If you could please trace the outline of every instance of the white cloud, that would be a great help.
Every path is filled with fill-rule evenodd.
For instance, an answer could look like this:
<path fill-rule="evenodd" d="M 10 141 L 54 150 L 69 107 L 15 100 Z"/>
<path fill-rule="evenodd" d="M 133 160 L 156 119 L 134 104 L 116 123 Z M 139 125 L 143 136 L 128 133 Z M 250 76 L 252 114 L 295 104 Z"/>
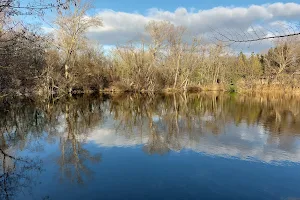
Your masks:
<path fill-rule="evenodd" d="M 299 19 L 300 15 L 300 4 L 294 3 L 273 3 L 275 4 L 256 5 L 252 5 L 248 7 L 216 7 L 211 9 L 198 11 L 192 10 L 189 11 L 185 8 L 180 7 L 173 12 L 153 8 L 148 10 L 147 14 L 144 15 L 136 13 L 117 12 L 112 10 L 103 10 L 98 12 L 97 15 L 103 19 L 104 27 L 90 29 L 89 37 L 98 41 L 104 45 L 112 45 L 123 44 L 129 41 L 134 41 L 138 39 L 145 38 L 147 35 L 144 30 L 145 25 L 151 20 L 166 20 L 177 25 L 181 25 L 187 27 L 189 35 L 201 35 L 208 34 L 212 30 L 211 28 L 223 30 L 222 29 L 242 30 L 246 31 L 253 25 L 265 26 L 280 20 L 285 21 L 293 21 Z M 270 34 L 267 30 L 265 34 Z"/>
<path fill-rule="evenodd" d="M 43 32 L 47 34 L 51 33 L 56 29 L 49 27 L 43 26 L 42 29 Z"/>
<path fill-rule="evenodd" d="M 226 157 L 229 158 L 231 157 L 243 160 L 254 160 L 269 163 L 283 164 L 286 161 L 297 163 L 300 163 L 300 153 L 299 138 L 294 138 L 288 143 L 283 143 L 289 136 L 280 136 L 272 142 L 269 141 L 270 133 L 266 132 L 262 126 L 248 126 L 244 124 L 237 126 L 229 123 L 226 127 L 226 134 L 221 134 L 217 137 L 208 132 L 200 135 L 194 139 L 187 137 L 190 133 L 181 132 L 178 136 L 177 141 L 182 150 L 188 150 L 212 156 Z M 116 132 L 111 123 L 109 126 L 105 125 L 104 128 L 98 128 L 88 133 L 87 141 L 92 142 L 99 146 L 108 148 L 113 147 L 131 147 L 133 148 L 141 145 L 143 146 L 153 142 L 149 133 L 145 129 L 141 136 L 138 130 L 134 130 L 129 136 L 123 133 L 125 132 Z M 178 152 L 178 149 L 164 139 L 167 137 L 162 132 L 160 135 L 161 142 L 164 142 L 170 150 Z"/>

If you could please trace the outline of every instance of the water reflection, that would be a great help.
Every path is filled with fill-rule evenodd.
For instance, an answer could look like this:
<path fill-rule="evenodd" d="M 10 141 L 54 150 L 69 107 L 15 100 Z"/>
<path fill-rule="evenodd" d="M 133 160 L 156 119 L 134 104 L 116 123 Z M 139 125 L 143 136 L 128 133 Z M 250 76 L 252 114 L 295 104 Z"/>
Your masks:
<path fill-rule="evenodd" d="M 299 163 L 300 159 L 300 99 L 293 97 L 283 97 L 255 95 L 234 95 L 210 93 L 203 94 L 179 95 L 103 95 L 99 97 L 82 97 L 53 101 L 46 103 L 34 101 L 30 99 L 1 99 L 0 110 L 0 189 L 1 198 L 6 199 L 12 198 L 24 188 L 33 186 L 35 178 L 43 168 L 38 156 L 27 158 L 23 152 L 34 152 L 36 156 L 46 154 L 45 144 L 55 147 L 57 152 L 54 157 L 59 172 L 58 181 L 83 184 L 93 177 L 94 171 L 89 168 L 93 165 L 101 165 L 102 157 L 100 153 L 91 153 L 86 144 L 95 144 L 100 147 L 134 147 L 141 146 L 145 154 L 151 155 L 155 154 L 164 155 L 169 153 L 187 150 L 212 156 L 231 157 L 246 160 L 266 162 L 272 164 L 284 164 L 284 161 Z"/>
<path fill-rule="evenodd" d="M 31 193 L 32 189 L 36 183 L 35 178 L 41 171 L 41 162 L 39 159 L 35 159 L 15 157 L 11 151 L 7 150 L 0 149 L 0 161 L 1 159 L 0 168 L 0 199 L 6 199 L 4 200 L 14 199 L 15 195 L 25 190 Z"/>
<path fill-rule="evenodd" d="M 41 171 L 41 161 L 37 158 L 20 157 L 15 154 L 16 149 L 23 150 L 27 144 L 28 140 L 37 139 L 38 135 L 37 133 L 42 131 L 44 126 L 39 124 L 45 123 L 38 120 L 38 116 L 39 114 L 34 105 L 26 103 L 25 109 L 17 109 L 21 107 L 21 102 L 15 102 L 11 104 L 7 101 L 2 101 L 0 109 L 0 159 L 0 199 L 13 199 L 16 195 L 24 190 L 31 191 L 32 188 L 36 183 L 34 179 Z"/>
<path fill-rule="evenodd" d="M 136 95 L 126 96 L 114 96 L 108 105 L 109 113 L 107 113 L 108 119 L 99 127 L 93 130 L 89 135 L 88 139 L 102 146 L 132 146 L 140 144 L 144 144 L 144 151 L 149 154 L 162 154 L 172 151 L 178 151 L 187 149 L 212 155 L 238 157 L 242 159 L 257 159 L 266 162 L 287 161 L 296 162 L 300 162 L 300 148 L 298 144 L 300 129 L 299 101 L 294 98 L 277 98 L 269 96 L 232 96 L 224 94 L 204 94 L 200 95 L 142 96 Z"/>

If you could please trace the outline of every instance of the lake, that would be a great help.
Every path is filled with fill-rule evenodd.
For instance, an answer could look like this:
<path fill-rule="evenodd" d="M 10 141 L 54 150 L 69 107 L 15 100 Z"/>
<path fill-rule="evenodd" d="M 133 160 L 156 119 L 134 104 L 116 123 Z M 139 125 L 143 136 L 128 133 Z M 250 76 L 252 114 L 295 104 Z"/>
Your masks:
<path fill-rule="evenodd" d="M 161 95 L 118 94 L 68 98 L 46 102 L 38 101 L 28 98 L 5 98 L 0 100 L 0 199 L 33 200 L 99 199 L 244 199 L 300 200 L 300 98 L 274 95 L 245 95 L 239 94 L 199 93 L 201 94 Z"/>

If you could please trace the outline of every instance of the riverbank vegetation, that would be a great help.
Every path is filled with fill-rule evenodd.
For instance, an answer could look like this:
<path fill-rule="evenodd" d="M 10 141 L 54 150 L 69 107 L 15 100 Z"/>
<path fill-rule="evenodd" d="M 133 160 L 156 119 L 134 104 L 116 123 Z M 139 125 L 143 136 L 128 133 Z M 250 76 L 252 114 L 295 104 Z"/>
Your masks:
<path fill-rule="evenodd" d="M 91 6 L 87 1 L 69 1 L 57 4 L 53 12 L 56 13 L 56 18 L 52 25 L 53 29 L 50 34 L 41 33 L 38 28 L 27 25 L 18 18 L 17 1 L 9 0 L 0 3 L 0 91 L 1 95 L 10 94 L 33 94 L 48 97 L 54 95 L 62 95 L 78 93 L 86 93 L 106 91 L 133 92 L 167 92 L 184 91 L 197 92 L 205 90 L 240 91 L 250 91 L 254 90 L 265 91 L 287 91 L 294 92 L 300 90 L 300 69 L 299 65 L 300 59 L 299 40 L 296 36 L 274 41 L 274 47 L 263 53 L 248 53 L 242 52 L 238 53 L 219 43 L 210 44 L 203 38 L 188 36 L 188 30 L 184 27 L 178 26 L 165 21 L 150 21 L 145 28 L 148 35 L 140 40 L 117 46 L 109 51 L 105 51 L 88 39 L 87 34 L 91 28 L 104 26 L 105 23 L 99 17 L 86 15 Z M 29 15 L 41 15 L 41 13 L 30 12 Z M 40 6 L 36 10 L 41 11 Z"/>

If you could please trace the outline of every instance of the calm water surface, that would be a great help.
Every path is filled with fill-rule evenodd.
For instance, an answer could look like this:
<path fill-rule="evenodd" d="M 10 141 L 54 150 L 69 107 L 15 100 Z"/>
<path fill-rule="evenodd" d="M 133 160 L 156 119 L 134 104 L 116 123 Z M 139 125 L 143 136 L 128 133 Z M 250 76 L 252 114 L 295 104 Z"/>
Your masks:
<path fill-rule="evenodd" d="M 230 95 L 209 93 L 194 95 L 122 95 L 91 97 L 79 97 L 72 99 L 54 101 L 50 103 L 36 102 L 30 99 L 0 99 L 0 199 L 33 200 L 51 199 L 55 200 L 76 199 L 234 199 L 264 199 L 293 200 L 300 199 L 300 99 L 288 97 Z"/>

